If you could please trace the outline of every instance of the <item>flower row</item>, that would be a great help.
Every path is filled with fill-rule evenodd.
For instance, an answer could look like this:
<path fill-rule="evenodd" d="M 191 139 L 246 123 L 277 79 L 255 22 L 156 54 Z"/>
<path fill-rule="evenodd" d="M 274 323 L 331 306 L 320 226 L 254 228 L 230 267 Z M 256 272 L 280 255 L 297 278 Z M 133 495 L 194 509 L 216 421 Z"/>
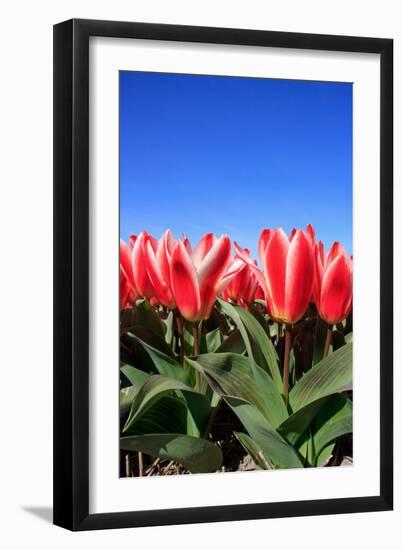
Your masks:
<path fill-rule="evenodd" d="M 281 228 L 273 230 L 265 229 L 261 232 L 258 244 L 258 253 L 262 270 L 251 256 L 249 250 L 242 248 L 234 241 L 234 256 L 229 236 L 216 237 L 213 233 L 206 233 L 192 250 L 188 237 L 175 240 L 169 228 L 158 240 L 145 231 L 129 238 L 129 243 L 120 242 L 120 305 L 122 309 L 131 305 L 138 299 L 144 298 L 154 305 L 159 304 L 169 309 L 178 309 L 184 318 L 190 321 L 205 319 L 209 317 L 217 296 L 246 307 L 258 298 L 265 299 L 268 312 L 272 319 L 280 323 L 293 324 L 302 318 L 310 302 L 314 302 L 321 317 L 330 325 L 338 323 L 347 317 L 352 307 L 352 261 L 341 244 L 336 241 L 326 253 L 322 241 L 316 241 L 313 227 L 309 224 L 305 230 L 294 229 L 288 237 Z"/>

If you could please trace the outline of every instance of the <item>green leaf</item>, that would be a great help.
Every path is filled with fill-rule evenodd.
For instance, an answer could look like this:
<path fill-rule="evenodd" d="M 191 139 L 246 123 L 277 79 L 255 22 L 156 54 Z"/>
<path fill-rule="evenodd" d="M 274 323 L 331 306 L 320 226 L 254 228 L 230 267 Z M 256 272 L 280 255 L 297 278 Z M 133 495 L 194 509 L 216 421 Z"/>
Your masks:
<path fill-rule="evenodd" d="M 222 336 L 220 328 L 216 328 L 216 329 L 207 333 L 203 335 L 201 339 L 200 346 L 201 353 L 215 352 L 218 349 L 222 342 Z"/>
<path fill-rule="evenodd" d="M 158 372 L 163 375 L 173 378 L 186 384 L 192 384 L 192 380 L 188 370 L 184 369 L 176 360 L 157 349 L 149 345 L 133 334 L 133 337 L 142 347 L 149 356 Z"/>
<path fill-rule="evenodd" d="M 237 328 L 229 335 L 215 351 L 219 353 L 231 352 L 239 354 L 244 354 L 246 350 L 246 346 L 239 330 Z"/>
<path fill-rule="evenodd" d="M 322 449 L 318 454 L 316 458 L 316 461 L 315 466 L 318 467 L 324 466 L 331 456 L 334 448 L 335 446 L 335 442 L 331 442 Z"/>
<path fill-rule="evenodd" d="M 277 431 L 273 429 L 269 423 L 264 417 L 257 407 L 239 398 L 228 396 L 224 396 L 225 400 L 240 420 L 257 447 L 259 447 L 264 454 L 276 468 L 297 468 L 302 467 L 302 463 L 295 449 L 284 440 Z"/>
<path fill-rule="evenodd" d="M 341 436 L 352 432 L 352 403 L 345 395 L 336 395 L 326 407 L 322 407 L 312 424 L 312 432 L 314 440 L 315 451 L 317 455 L 330 443 L 334 441 Z"/>
<path fill-rule="evenodd" d="M 221 449 L 207 440 L 180 434 L 148 434 L 148 435 L 124 437 L 120 439 L 120 448 L 125 450 L 140 451 L 153 457 L 173 460 L 181 464 L 192 473 L 205 473 L 217 471 L 221 466 L 223 457 Z"/>
<path fill-rule="evenodd" d="M 251 437 L 244 433 L 238 432 L 234 432 L 235 436 L 246 451 L 251 457 L 257 466 L 263 470 L 274 469 L 270 462 L 261 449 Z"/>
<path fill-rule="evenodd" d="M 289 404 L 294 412 L 311 403 L 323 397 L 351 389 L 352 387 L 352 344 L 347 344 L 329 355 L 317 364 L 300 379 L 291 391 L 289 395 Z"/>
<path fill-rule="evenodd" d="M 189 363 L 204 374 L 213 390 L 221 396 L 228 395 L 238 397 L 256 406 L 274 428 L 284 421 L 288 415 L 287 409 L 282 397 L 274 382 L 268 373 L 255 364 L 251 367 L 251 360 L 245 356 L 232 353 L 211 353 L 200 355 L 191 359 L 187 358 Z"/>
<path fill-rule="evenodd" d="M 130 424 L 130 426 L 126 432 L 129 435 L 139 435 L 161 433 L 177 433 L 188 434 L 187 426 L 188 422 L 188 409 L 185 402 L 179 398 L 166 395 L 162 395 L 159 399 L 150 406 L 143 414 Z"/>
<path fill-rule="evenodd" d="M 279 433 L 292 445 L 296 446 L 300 439 L 305 435 L 305 431 L 323 406 L 334 396 L 328 396 L 308 404 L 289 416 L 278 428 Z"/>
<path fill-rule="evenodd" d="M 132 403 L 137 392 L 138 388 L 134 386 L 129 386 L 120 390 L 119 399 L 119 403 L 120 417 L 123 418 L 130 410 Z"/>
<path fill-rule="evenodd" d="M 153 332 L 145 327 L 135 325 L 130 327 L 127 332 L 128 337 L 136 337 L 147 344 L 167 355 L 173 358 L 175 357 L 169 345 L 166 343 L 165 338 L 160 335 L 158 335 Z"/>
<path fill-rule="evenodd" d="M 150 375 L 130 365 L 125 364 L 120 367 L 120 371 L 123 373 L 133 386 L 137 389 L 148 379 Z"/>
<path fill-rule="evenodd" d="M 161 398 L 163 393 L 172 390 L 179 390 L 194 391 L 180 381 L 160 375 L 151 375 L 144 383 L 137 392 L 132 404 L 128 418 L 123 429 L 124 432 L 128 430 L 132 424 L 148 410 L 157 400 Z"/>
<path fill-rule="evenodd" d="M 142 327 L 147 330 L 152 332 L 164 340 L 166 328 L 158 315 L 145 299 L 143 302 L 137 302 L 136 306 L 133 311 L 132 324 L 134 326 Z"/>
<path fill-rule="evenodd" d="M 273 344 L 264 329 L 256 318 L 250 313 L 239 306 L 230 304 L 221 299 L 218 299 L 219 307 L 221 311 L 230 317 L 237 327 L 241 334 L 245 344 L 247 352 L 253 367 L 253 362 L 269 372 L 280 392 L 282 388 L 282 380 L 279 368 L 277 355 Z"/>

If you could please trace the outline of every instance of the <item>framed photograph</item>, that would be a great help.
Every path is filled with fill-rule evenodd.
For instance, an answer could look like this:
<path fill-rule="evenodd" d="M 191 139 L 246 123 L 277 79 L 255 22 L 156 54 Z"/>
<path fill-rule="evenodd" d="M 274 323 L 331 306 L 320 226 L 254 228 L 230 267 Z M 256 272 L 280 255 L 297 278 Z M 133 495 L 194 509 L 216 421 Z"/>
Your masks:
<path fill-rule="evenodd" d="M 72 19 L 54 26 L 54 524 L 73 530 L 81 530 L 391 510 L 393 505 L 393 218 L 393 40 L 386 39 Z"/>

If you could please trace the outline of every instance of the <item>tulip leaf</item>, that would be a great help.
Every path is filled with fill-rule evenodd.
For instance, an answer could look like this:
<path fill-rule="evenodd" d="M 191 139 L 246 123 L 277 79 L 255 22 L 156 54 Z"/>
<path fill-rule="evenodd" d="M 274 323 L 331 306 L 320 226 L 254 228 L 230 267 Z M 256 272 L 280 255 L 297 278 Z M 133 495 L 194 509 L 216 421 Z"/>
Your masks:
<path fill-rule="evenodd" d="M 333 396 L 334 399 L 325 407 L 322 407 L 312 424 L 312 431 L 314 442 L 315 451 L 317 456 L 327 445 L 343 435 L 347 434 L 352 432 L 352 402 L 344 395 Z M 339 402 L 335 401 L 337 396 Z"/>
<path fill-rule="evenodd" d="M 150 345 L 146 343 L 135 335 L 133 337 L 142 347 L 149 356 L 158 372 L 162 375 L 173 378 L 186 384 L 193 384 L 188 370 L 184 369 L 176 360 Z"/>
<path fill-rule="evenodd" d="M 133 310 L 132 324 L 133 326 L 142 327 L 152 332 L 164 340 L 166 328 L 154 309 L 150 306 L 148 302 L 144 300 L 145 301 L 138 302 Z"/>
<path fill-rule="evenodd" d="M 292 445 L 296 446 L 301 439 L 306 436 L 305 432 L 322 407 L 327 405 L 333 396 L 328 396 L 308 404 L 289 416 L 278 428 L 279 433 Z"/>
<path fill-rule="evenodd" d="M 120 370 L 134 387 L 137 389 L 144 383 L 147 378 L 149 378 L 150 374 L 144 372 L 130 365 L 125 364 L 120 367 Z"/>
<path fill-rule="evenodd" d="M 131 423 L 129 428 L 124 432 L 128 435 L 138 435 L 160 433 L 179 433 L 188 434 L 188 409 L 185 402 L 179 398 L 166 395 L 162 395 L 159 399 L 150 406 L 144 413 Z"/>
<path fill-rule="evenodd" d="M 261 449 L 251 437 L 244 433 L 238 432 L 234 432 L 235 436 L 248 454 L 250 455 L 254 462 L 259 468 L 264 470 L 273 469 L 273 467 L 270 462 Z"/>
<path fill-rule="evenodd" d="M 289 416 L 282 396 L 269 374 L 257 365 L 251 366 L 251 360 L 244 356 L 232 353 L 211 353 L 203 354 L 187 360 L 192 366 L 202 372 L 213 390 L 221 396 L 229 395 L 238 397 L 256 406 L 274 428 L 283 422 Z"/>
<path fill-rule="evenodd" d="M 245 344 L 240 332 L 237 328 L 227 337 L 215 351 L 218 353 L 231 352 L 239 354 L 244 354 L 246 350 Z"/>
<path fill-rule="evenodd" d="M 136 325 L 129 327 L 127 334 L 130 337 L 135 337 L 139 339 L 143 342 L 149 345 L 174 359 L 174 355 L 170 347 L 166 342 L 164 338 L 158 335 L 144 327 Z"/>
<path fill-rule="evenodd" d="M 326 465 L 332 455 L 335 446 L 335 442 L 333 441 L 326 445 L 318 454 L 316 458 L 315 466 L 317 467 L 321 467 Z"/>
<path fill-rule="evenodd" d="M 134 386 L 129 386 L 120 390 L 119 399 L 119 403 L 120 417 L 123 418 L 130 410 L 132 403 L 137 392 L 138 388 Z"/>
<path fill-rule="evenodd" d="M 293 412 L 295 412 L 311 403 L 329 395 L 349 390 L 352 388 L 352 344 L 347 344 L 326 357 L 305 374 L 302 377 L 293 388 L 289 395 L 289 403 Z"/>
<path fill-rule="evenodd" d="M 240 420 L 255 444 L 276 468 L 297 468 L 302 467 L 302 462 L 296 450 L 283 439 L 277 431 L 273 429 L 269 423 L 257 407 L 239 398 L 225 395 L 224 399 Z"/>
<path fill-rule="evenodd" d="M 205 353 L 212 352 L 216 351 L 222 343 L 222 336 L 220 328 L 217 328 L 203 335 L 202 336 L 200 346 L 201 353 Z"/>
<path fill-rule="evenodd" d="M 140 451 L 153 457 L 157 457 L 176 461 L 193 473 L 205 473 L 217 471 L 221 466 L 223 458 L 221 449 L 217 446 L 207 440 L 186 435 L 174 433 L 172 434 L 152 434 L 124 437 L 120 439 L 120 448 L 124 450 Z"/>
<path fill-rule="evenodd" d="M 205 396 L 197 393 L 191 388 L 176 380 L 159 375 L 153 375 L 146 380 L 135 395 L 131 407 L 130 412 L 122 432 L 126 432 L 134 426 L 139 419 L 143 417 L 154 404 L 164 397 L 169 391 L 176 391 L 176 400 L 185 407 L 184 411 L 187 428 L 186 433 L 197 436 L 204 436 L 208 426 L 212 411 L 209 401 Z M 175 403 L 171 401 L 171 407 Z"/>
<path fill-rule="evenodd" d="M 221 299 L 218 299 L 219 306 L 222 312 L 229 316 L 235 324 L 240 332 L 244 341 L 248 355 L 251 361 L 252 367 L 255 363 L 269 372 L 277 387 L 281 392 L 282 386 L 282 380 L 278 364 L 278 358 L 274 347 L 268 335 L 257 319 L 249 312 L 239 306 L 233 305 Z"/>
<path fill-rule="evenodd" d="M 181 382 L 177 380 L 159 375 L 152 375 L 147 379 L 139 389 L 133 401 L 129 415 L 125 425 L 122 431 L 127 431 L 134 422 L 139 417 L 167 392 L 173 390 L 180 390 L 193 391 L 192 389 Z"/>

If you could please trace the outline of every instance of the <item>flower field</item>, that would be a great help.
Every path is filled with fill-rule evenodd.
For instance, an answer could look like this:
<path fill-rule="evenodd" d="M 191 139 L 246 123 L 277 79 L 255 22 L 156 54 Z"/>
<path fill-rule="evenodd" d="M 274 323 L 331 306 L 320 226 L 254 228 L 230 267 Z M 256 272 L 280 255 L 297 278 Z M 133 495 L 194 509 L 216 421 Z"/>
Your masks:
<path fill-rule="evenodd" d="M 250 251 L 228 237 L 206 233 L 194 247 L 185 235 L 176 240 L 169 229 L 158 239 L 145 231 L 120 244 L 120 374 L 121 476 L 127 477 L 269 469 L 335 466 L 352 461 L 352 316 L 353 260 L 338 241 L 327 250 L 317 238 L 313 226 L 286 233 L 281 229 L 263 229 L 257 242 L 258 258 L 253 258 Z"/>

